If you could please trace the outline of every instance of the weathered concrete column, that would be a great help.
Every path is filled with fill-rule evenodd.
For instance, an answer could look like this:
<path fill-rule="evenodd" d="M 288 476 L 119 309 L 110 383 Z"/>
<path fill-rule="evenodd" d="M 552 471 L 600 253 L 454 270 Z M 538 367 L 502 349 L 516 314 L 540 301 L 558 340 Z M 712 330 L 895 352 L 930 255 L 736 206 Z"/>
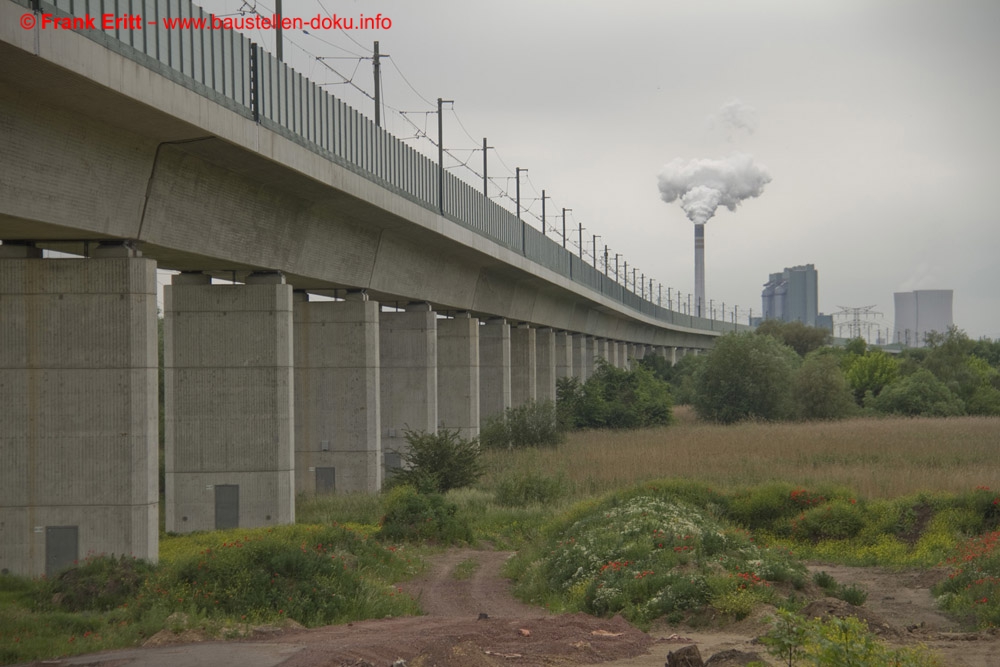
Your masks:
<path fill-rule="evenodd" d="M 369 300 L 364 292 L 354 292 L 343 301 L 309 301 L 306 293 L 296 293 L 294 302 L 295 416 L 295 478 L 297 493 L 374 492 L 380 490 L 382 479 L 382 457 L 380 416 L 379 303 Z"/>
<path fill-rule="evenodd" d="M 178 274 L 165 289 L 164 353 L 165 391 L 166 531 L 181 532 L 294 523 L 295 516 L 292 303 L 292 288 L 279 273 L 251 274 L 243 285 L 212 285 L 207 274 Z"/>
<path fill-rule="evenodd" d="M 526 324 L 522 324 L 511 328 L 511 405 L 517 407 L 536 400 L 537 382 L 536 330 Z"/>
<path fill-rule="evenodd" d="M 608 360 L 611 365 L 616 368 L 623 368 L 622 356 L 620 353 L 621 345 L 618 341 L 610 340 L 608 342 Z"/>
<path fill-rule="evenodd" d="M 597 367 L 597 359 L 600 358 L 599 341 L 597 338 L 587 335 L 585 344 L 586 348 L 585 356 L 586 370 L 586 375 L 588 378 L 593 375 Z"/>
<path fill-rule="evenodd" d="M 399 455 L 409 450 L 404 431 L 436 433 L 438 421 L 437 354 L 437 318 L 429 303 L 410 303 L 403 312 L 381 312 L 380 337 L 380 368 L 382 447 L 385 453 L 384 460 L 387 474 L 400 465 Z"/>
<path fill-rule="evenodd" d="M 669 358 L 671 366 L 675 366 L 677 362 L 678 356 L 677 351 L 678 353 L 678 347 L 669 347 Z"/>
<path fill-rule="evenodd" d="M 482 420 L 502 414 L 511 406 L 511 326 L 502 318 L 495 318 L 486 321 L 480 328 L 480 413 Z"/>
<path fill-rule="evenodd" d="M 572 354 L 573 358 L 573 373 L 581 383 L 586 382 L 592 373 L 593 369 L 593 359 L 592 354 L 588 355 L 588 340 L 591 340 L 584 334 L 578 333 L 573 335 L 572 340 L 573 350 Z"/>
<path fill-rule="evenodd" d="M 556 333 L 550 328 L 541 328 L 536 331 L 536 400 L 540 402 L 546 401 L 555 402 L 556 398 Z"/>
<path fill-rule="evenodd" d="M 451 319 L 441 319 L 437 320 L 438 351 L 438 422 L 441 427 L 458 431 L 462 438 L 471 439 L 478 437 L 480 432 L 480 379 L 479 320 L 468 313 L 458 313 Z"/>
<path fill-rule="evenodd" d="M 565 377 L 569 377 L 573 375 L 573 335 L 564 331 L 560 331 L 555 334 L 555 361 L 556 375 L 557 379 Z"/>
<path fill-rule="evenodd" d="M 158 555 L 158 452 L 156 264 L 125 245 L 94 251 L 92 259 L 41 259 L 41 252 L 30 246 L 0 245 L 0 570 L 23 576 L 51 575 L 92 553 L 125 554 L 156 562 Z"/>
<path fill-rule="evenodd" d="M 610 363 L 609 342 L 607 339 L 596 339 L 596 354 L 595 362 L 598 358 Z"/>

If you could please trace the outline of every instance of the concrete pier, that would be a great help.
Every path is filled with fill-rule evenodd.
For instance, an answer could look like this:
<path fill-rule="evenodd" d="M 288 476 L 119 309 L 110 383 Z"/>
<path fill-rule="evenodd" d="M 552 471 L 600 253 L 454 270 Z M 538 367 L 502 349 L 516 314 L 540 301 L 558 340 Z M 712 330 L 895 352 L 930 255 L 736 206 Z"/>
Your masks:
<path fill-rule="evenodd" d="M 480 415 L 483 420 L 502 414 L 511 406 L 511 328 L 504 318 L 493 318 L 486 321 L 480 328 Z"/>
<path fill-rule="evenodd" d="M 306 293 L 296 293 L 294 307 L 295 408 L 295 478 L 297 493 L 376 492 L 382 485 L 382 457 L 380 412 L 379 303 L 368 300 L 363 291 L 348 294 L 345 301 L 309 301 Z"/>
<path fill-rule="evenodd" d="M 511 329 L 511 405 L 517 407 L 536 400 L 537 385 L 536 330 L 525 323 Z"/>
<path fill-rule="evenodd" d="M 438 347 L 438 422 L 440 427 L 459 431 L 460 436 L 467 439 L 478 438 L 480 430 L 480 381 L 479 320 L 466 313 L 459 313 L 450 319 L 439 319 L 437 323 Z"/>
<path fill-rule="evenodd" d="M 581 333 L 572 335 L 572 360 L 573 374 L 582 383 L 586 381 L 592 373 L 592 355 L 590 361 L 588 365 L 588 341 L 589 337 Z"/>
<path fill-rule="evenodd" d="M 428 303 L 416 302 L 407 305 L 404 312 L 381 312 L 380 337 L 380 375 L 382 445 L 386 475 L 400 465 L 399 456 L 408 451 L 405 431 L 436 433 L 438 421 L 437 356 L 437 316 Z"/>
<path fill-rule="evenodd" d="M 0 571 L 27 576 L 51 575 L 90 554 L 129 555 L 153 561 L 158 559 L 158 452 L 156 265 L 127 246 L 100 248 L 91 259 L 40 259 L 40 252 L 27 245 L 4 245 L 0 247 L 0 457 Z"/>
<path fill-rule="evenodd" d="M 548 401 L 555 402 L 556 398 L 556 334 L 551 328 L 540 328 L 536 332 L 536 400 L 540 402 Z"/>
<path fill-rule="evenodd" d="M 573 340 L 574 336 L 570 333 L 565 331 L 560 331 L 555 334 L 555 357 L 556 379 L 573 376 Z"/>
<path fill-rule="evenodd" d="M 165 289 L 164 355 L 165 385 L 166 530 L 177 532 L 293 523 L 295 516 L 292 320 L 292 289 L 278 273 L 251 274 L 243 285 L 212 285 L 208 276 L 198 273 L 178 274 Z"/>

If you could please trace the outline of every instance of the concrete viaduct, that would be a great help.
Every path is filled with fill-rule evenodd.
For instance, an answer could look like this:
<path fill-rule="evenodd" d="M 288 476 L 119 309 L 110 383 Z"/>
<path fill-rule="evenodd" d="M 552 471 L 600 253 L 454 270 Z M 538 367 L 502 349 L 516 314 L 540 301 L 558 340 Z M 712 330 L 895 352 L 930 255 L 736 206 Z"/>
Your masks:
<path fill-rule="evenodd" d="M 92 553 L 129 554 L 156 561 L 158 550 L 158 454 L 157 267 L 180 271 L 164 291 L 165 529 L 177 532 L 293 523 L 296 493 L 376 491 L 398 459 L 404 429 L 458 428 L 467 436 L 477 436 L 481 419 L 533 399 L 554 399 L 557 377 L 587 377 L 599 357 L 621 366 L 648 354 L 677 355 L 708 347 L 729 325 L 671 312 L 608 278 L 456 179 L 385 132 L 237 34 L 151 27 L 111 31 L 42 29 L 39 18 L 46 13 L 64 17 L 84 3 L 0 0 L 0 570 L 38 576 Z M 105 12 L 139 5 L 153 18 L 165 2 L 106 1 Z M 185 0 L 165 4 L 191 17 L 201 14 Z M 46 247 L 79 255 L 72 259 L 42 258 Z"/>

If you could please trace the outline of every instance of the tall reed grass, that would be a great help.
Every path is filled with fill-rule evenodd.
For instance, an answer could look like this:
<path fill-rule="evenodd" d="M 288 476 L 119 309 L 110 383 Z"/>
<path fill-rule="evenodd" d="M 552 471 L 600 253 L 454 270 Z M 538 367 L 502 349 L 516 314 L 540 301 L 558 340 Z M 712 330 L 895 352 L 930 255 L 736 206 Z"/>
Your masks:
<path fill-rule="evenodd" d="M 919 492 L 966 492 L 979 485 L 1000 489 L 1000 418 L 966 417 L 943 419 L 921 418 L 856 419 L 841 421 L 797 423 L 749 423 L 725 426 L 698 422 L 687 408 L 675 408 L 676 422 L 673 426 L 632 431 L 587 431 L 572 433 L 565 443 L 554 449 L 486 453 L 488 474 L 481 484 L 488 487 L 496 480 L 519 474 L 563 475 L 573 496 L 601 493 L 646 480 L 671 477 L 687 478 L 729 489 L 779 480 L 811 487 L 819 484 L 847 486 L 866 498 L 891 498 Z"/>

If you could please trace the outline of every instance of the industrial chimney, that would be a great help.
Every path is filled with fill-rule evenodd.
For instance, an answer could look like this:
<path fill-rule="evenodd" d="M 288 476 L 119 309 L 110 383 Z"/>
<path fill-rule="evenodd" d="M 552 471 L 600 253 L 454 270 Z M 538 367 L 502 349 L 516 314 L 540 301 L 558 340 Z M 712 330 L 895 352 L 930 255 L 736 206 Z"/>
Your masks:
<path fill-rule="evenodd" d="M 703 313 L 705 301 L 704 266 L 704 236 L 705 224 L 694 224 L 695 234 L 695 242 L 694 246 L 695 252 L 694 264 L 695 270 L 695 315 L 701 317 Z"/>

